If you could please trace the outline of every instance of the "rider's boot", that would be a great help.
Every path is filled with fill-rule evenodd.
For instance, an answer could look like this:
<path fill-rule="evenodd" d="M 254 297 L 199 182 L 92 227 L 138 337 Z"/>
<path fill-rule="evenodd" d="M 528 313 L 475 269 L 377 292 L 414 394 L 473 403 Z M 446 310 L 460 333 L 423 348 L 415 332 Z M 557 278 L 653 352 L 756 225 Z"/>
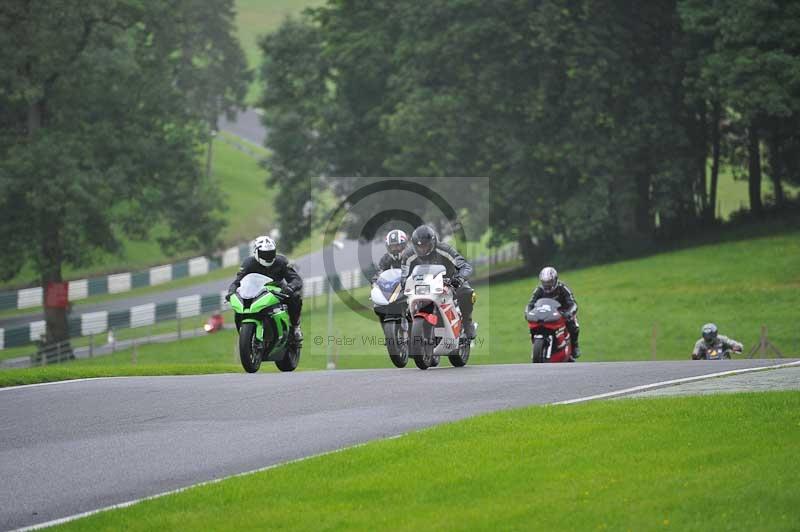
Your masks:
<path fill-rule="evenodd" d="M 463 326 L 464 332 L 465 337 L 471 340 L 476 337 L 475 327 L 474 323 L 471 318 L 464 318 L 463 322 Z"/>
<path fill-rule="evenodd" d="M 573 343 L 573 349 L 572 356 L 575 360 L 581 356 L 580 349 L 577 343 Z"/>
<path fill-rule="evenodd" d="M 299 323 L 292 325 L 292 336 L 294 343 L 298 345 L 302 344 L 303 340 L 303 334 Z"/>

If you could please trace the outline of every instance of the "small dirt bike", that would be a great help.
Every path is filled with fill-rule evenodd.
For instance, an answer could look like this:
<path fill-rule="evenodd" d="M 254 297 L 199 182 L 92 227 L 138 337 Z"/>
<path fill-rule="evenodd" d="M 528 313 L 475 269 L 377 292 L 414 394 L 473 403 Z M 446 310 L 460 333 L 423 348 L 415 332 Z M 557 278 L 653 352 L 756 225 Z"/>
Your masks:
<path fill-rule="evenodd" d="M 532 309 L 526 311 L 525 315 L 530 330 L 532 345 L 532 363 L 555 362 L 574 362 L 572 355 L 573 349 L 566 319 L 560 311 L 560 303 L 556 300 L 548 298 L 542 298 L 537 301 Z"/>
<path fill-rule="evenodd" d="M 454 296 L 454 290 L 445 278 L 446 268 L 441 265 L 418 265 L 413 270 L 406 281 L 404 292 L 408 300 L 408 308 L 412 321 L 409 339 L 409 355 L 414 361 L 418 368 L 423 370 L 437 366 L 441 355 L 447 355 L 452 366 L 459 367 L 466 365 L 470 355 L 471 341 L 463 335 L 461 313 Z"/>
<path fill-rule="evenodd" d="M 252 373 L 259 371 L 262 360 L 274 361 L 280 371 L 293 371 L 298 365 L 302 347 L 296 344 L 291 333 L 290 320 L 281 285 L 269 277 L 252 272 L 243 278 L 237 291 L 230 298 L 230 304 L 235 313 L 235 321 L 239 336 L 239 351 L 241 363 L 247 372 Z"/>
<path fill-rule="evenodd" d="M 393 268 L 382 272 L 374 282 L 370 294 L 370 298 L 373 303 L 374 311 L 381 321 L 387 350 L 391 361 L 396 367 L 401 368 L 406 367 L 408 360 L 408 333 L 409 327 L 407 318 L 406 297 L 400 284 L 402 270 Z"/>
<path fill-rule="evenodd" d="M 742 352 L 739 350 L 727 347 L 720 342 L 718 342 L 708 348 L 698 356 L 698 359 L 703 360 L 720 360 L 731 359 L 731 352 Z"/>

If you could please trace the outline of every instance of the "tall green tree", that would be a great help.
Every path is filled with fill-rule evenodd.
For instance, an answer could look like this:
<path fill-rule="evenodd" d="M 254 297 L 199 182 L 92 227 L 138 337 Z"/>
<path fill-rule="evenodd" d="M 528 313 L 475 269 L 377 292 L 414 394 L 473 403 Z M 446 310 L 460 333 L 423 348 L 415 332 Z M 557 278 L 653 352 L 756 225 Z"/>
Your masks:
<path fill-rule="evenodd" d="M 118 252 L 120 235 L 145 239 L 153 226 L 160 223 L 170 230 L 160 243 L 166 250 L 213 249 L 222 223 L 218 188 L 201 169 L 198 159 L 211 116 L 241 102 L 248 74 L 237 67 L 223 64 L 230 59 L 234 66 L 242 55 L 232 33 L 232 1 L 217 0 L 217 19 L 197 17 L 194 2 L 117 0 L 32 2 L 11 0 L 0 5 L 0 45 L 5 51 L 0 58 L 0 210 L 3 214 L 0 236 L 7 248 L 0 258 L 0 278 L 12 278 L 26 263 L 33 266 L 43 286 L 62 281 L 63 265 L 81 266 L 91 263 L 101 252 Z M 47 341 L 59 341 L 68 337 L 65 310 L 46 308 Z M 213 72 L 230 74 L 222 82 Z"/>

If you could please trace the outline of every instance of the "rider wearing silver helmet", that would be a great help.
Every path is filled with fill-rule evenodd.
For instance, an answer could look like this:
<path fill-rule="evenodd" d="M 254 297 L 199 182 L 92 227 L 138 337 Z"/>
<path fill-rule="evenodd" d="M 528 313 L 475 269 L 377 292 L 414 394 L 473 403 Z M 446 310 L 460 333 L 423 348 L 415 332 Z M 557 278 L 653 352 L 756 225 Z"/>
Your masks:
<path fill-rule="evenodd" d="M 530 311 L 538 299 L 545 298 L 556 299 L 561 305 L 560 310 L 566 319 L 567 323 L 567 327 L 569 331 L 573 348 L 573 358 L 580 358 L 580 351 L 578 341 L 580 331 L 580 327 L 577 321 L 577 316 L 578 306 L 571 290 L 565 283 L 559 281 L 558 274 L 555 268 L 548 266 L 541 270 L 539 277 L 539 284 L 534 290 L 526 308 L 526 312 Z"/>
<path fill-rule="evenodd" d="M 718 334 L 718 327 L 713 323 L 708 323 L 702 326 L 701 332 L 702 336 L 696 343 L 693 350 L 692 355 L 692 360 L 707 359 L 709 350 L 716 345 L 720 345 L 724 349 L 729 349 L 736 352 L 741 352 L 744 345 L 723 335 Z"/>
<path fill-rule="evenodd" d="M 411 237 L 411 246 L 408 246 L 401 256 L 401 268 L 402 272 L 401 281 L 404 285 L 406 279 L 414 267 L 420 264 L 439 264 L 445 266 L 446 270 L 445 276 L 450 279 L 450 283 L 455 290 L 455 297 L 462 314 L 464 333 L 467 338 L 475 338 L 475 329 L 472 317 L 474 302 L 474 292 L 467 280 L 472 273 L 472 267 L 467 261 L 455 248 L 438 240 L 438 236 L 433 228 L 423 224 L 414 230 Z"/>
<path fill-rule="evenodd" d="M 293 266 L 289 262 L 287 257 L 276 252 L 276 245 L 273 239 L 267 236 L 259 236 L 254 241 L 252 254 L 243 261 L 234 281 L 230 286 L 225 299 L 229 300 L 231 295 L 237 290 L 241 281 L 247 274 L 256 273 L 267 276 L 282 285 L 282 292 L 285 296 L 293 332 L 293 338 L 298 343 L 302 342 L 302 332 L 300 326 L 300 321 L 302 306 L 302 293 L 303 281 Z"/>

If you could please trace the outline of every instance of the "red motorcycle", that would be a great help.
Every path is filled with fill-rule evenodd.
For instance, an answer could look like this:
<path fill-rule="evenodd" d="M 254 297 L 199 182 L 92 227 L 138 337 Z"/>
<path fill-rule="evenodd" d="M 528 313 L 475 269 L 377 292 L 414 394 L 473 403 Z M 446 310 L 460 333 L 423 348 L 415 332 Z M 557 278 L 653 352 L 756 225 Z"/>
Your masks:
<path fill-rule="evenodd" d="M 560 311 L 560 303 L 556 300 L 548 298 L 543 298 L 536 301 L 533 308 L 526 312 L 526 317 L 531 334 L 532 348 L 532 363 L 559 362 L 574 362 L 571 338 L 567 325 L 567 321 Z"/>

